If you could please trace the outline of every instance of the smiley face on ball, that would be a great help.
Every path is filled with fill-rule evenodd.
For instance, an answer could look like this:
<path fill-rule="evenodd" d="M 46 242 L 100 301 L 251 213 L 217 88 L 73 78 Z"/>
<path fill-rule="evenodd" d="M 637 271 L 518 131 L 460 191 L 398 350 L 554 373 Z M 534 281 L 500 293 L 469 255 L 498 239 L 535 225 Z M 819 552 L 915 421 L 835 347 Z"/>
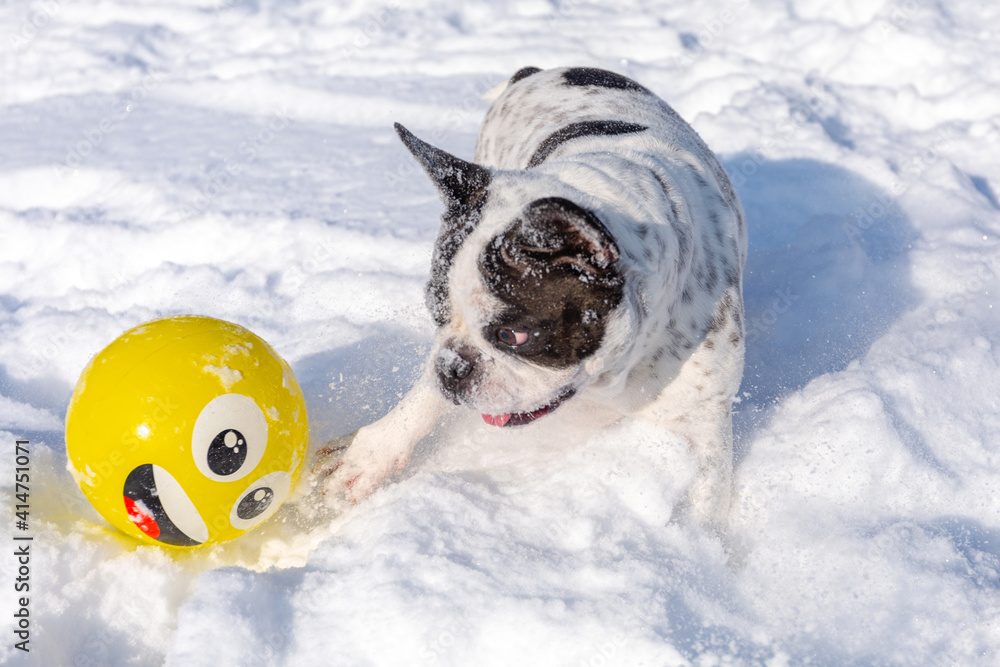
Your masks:
<path fill-rule="evenodd" d="M 128 331 L 93 359 L 78 383 L 67 417 L 67 446 L 73 475 L 94 507 L 118 529 L 141 540 L 173 547 L 193 547 L 230 540 L 261 524 L 276 511 L 292 489 L 304 457 L 308 430 L 304 399 L 289 366 L 262 340 L 242 327 L 210 318 L 182 317 L 159 320 Z"/>
<path fill-rule="evenodd" d="M 230 393 L 218 396 L 210 401 L 199 414 L 192 429 L 191 455 L 198 472 L 209 480 L 227 483 L 254 477 L 235 500 L 229 514 L 229 524 L 238 530 L 249 530 L 265 520 L 277 509 L 290 490 L 291 476 L 289 471 L 276 471 L 257 476 L 250 475 L 265 457 L 268 444 L 268 424 L 262 410 L 252 398 L 241 394 Z M 123 501 L 130 521 L 149 537 L 171 546 L 194 546 L 204 543 L 209 539 L 210 531 L 196 504 L 168 468 L 152 463 L 144 463 L 134 468 L 126 478 L 123 489 Z"/>

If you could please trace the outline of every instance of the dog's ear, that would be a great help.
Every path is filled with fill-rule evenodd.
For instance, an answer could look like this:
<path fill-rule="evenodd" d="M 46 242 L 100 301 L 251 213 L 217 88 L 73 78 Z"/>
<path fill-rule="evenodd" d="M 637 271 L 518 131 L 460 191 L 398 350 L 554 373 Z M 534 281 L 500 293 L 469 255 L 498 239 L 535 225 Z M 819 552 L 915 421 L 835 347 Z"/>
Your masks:
<path fill-rule="evenodd" d="M 592 213 L 570 201 L 559 197 L 538 199 L 530 204 L 506 240 L 513 245 L 508 252 L 539 261 L 548 266 L 566 265 L 583 273 L 602 277 L 613 271 L 614 265 L 620 256 L 619 249 L 603 223 Z"/>
<path fill-rule="evenodd" d="M 452 210 L 474 207 L 475 202 L 481 198 L 490 181 L 490 171 L 479 165 L 462 160 L 419 139 L 397 122 L 394 126 L 399 137 L 421 165 L 437 187 L 446 205 Z"/>

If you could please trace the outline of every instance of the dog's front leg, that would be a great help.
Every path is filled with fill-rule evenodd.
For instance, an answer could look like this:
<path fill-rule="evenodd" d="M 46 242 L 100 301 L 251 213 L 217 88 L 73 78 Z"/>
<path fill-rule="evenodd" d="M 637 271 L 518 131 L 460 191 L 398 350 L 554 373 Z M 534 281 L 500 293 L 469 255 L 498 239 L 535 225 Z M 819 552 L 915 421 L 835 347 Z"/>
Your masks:
<path fill-rule="evenodd" d="M 345 497 L 356 503 L 372 493 L 392 474 L 404 468 L 416 443 L 430 431 L 438 419 L 451 406 L 438 391 L 433 373 L 429 368 L 417 383 L 392 411 L 381 419 L 349 435 L 331 442 L 318 450 L 313 468 L 319 491 L 326 496 L 336 498 Z"/>

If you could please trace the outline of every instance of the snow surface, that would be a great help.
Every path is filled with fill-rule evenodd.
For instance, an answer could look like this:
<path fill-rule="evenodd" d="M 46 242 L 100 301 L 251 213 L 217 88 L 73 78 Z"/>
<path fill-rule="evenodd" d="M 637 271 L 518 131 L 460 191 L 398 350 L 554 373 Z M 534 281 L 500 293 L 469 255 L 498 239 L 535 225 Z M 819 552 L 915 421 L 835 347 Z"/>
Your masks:
<path fill-rule="evenodd" d="M 1000 652 L 1000 329 L 997 310 L 1000 225 L 1000 4 L 971 0 L 757 0 L 589 2 L 585 0 L 416 0 L 412 2 L 40 0 L 0 3 L 0 430 L 0 497 L 13 515 L 14 439 L 31 440 L 31 654 L 13 649 L 15 557 L 0 555 L 0 662 L 43 665 L 903 665 L 994 665 Z M 663 96 L 702 133 L 733 175 L 752 228 L 747 280 L 748 366 L 737 414 L 737 492 L 730 533 L 722 538 L 669 520 L 692 469 L 676 440 L 629 422 L 600 433 L 498 432 L 474 416 L 455 418 L 423 442 L 411 467 L 372 498 L 340 514 L 318 508 L 304 489 L 259 531 L 216 549 L 178 553 L 137 545 L 110 529 L 79 493 L 65 467 L 63 418 L 71 390 L 88 359 L 130 326 L 161 316 L 192 312 L 235 321 L 260 334 L 291 362 L 308 398 L 315 445 L 378 418 L 406 391 L 433 333 L 421 300 L 440 208 L 434 191 L 394 135 L 392 121 L 466 158 L 487 105 L 480 96 L 522 66 L 600 66 L 629 75 Z M 13 516 L 7 516 L 0 539 L 12 546 Z"/>

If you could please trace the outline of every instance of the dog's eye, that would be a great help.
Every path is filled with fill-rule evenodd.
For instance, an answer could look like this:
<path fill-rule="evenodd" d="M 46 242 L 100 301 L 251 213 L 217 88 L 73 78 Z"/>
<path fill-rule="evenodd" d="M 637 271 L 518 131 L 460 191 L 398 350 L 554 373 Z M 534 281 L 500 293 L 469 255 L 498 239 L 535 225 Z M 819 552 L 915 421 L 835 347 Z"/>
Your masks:
<path fill-rule="evenodd" d="M 512 346 L 520 346 L 527 342 L 529 336 L 527 332 L 508 328 L 501 328 L 497 330 L 497 337 L 500 342 Z"/>

